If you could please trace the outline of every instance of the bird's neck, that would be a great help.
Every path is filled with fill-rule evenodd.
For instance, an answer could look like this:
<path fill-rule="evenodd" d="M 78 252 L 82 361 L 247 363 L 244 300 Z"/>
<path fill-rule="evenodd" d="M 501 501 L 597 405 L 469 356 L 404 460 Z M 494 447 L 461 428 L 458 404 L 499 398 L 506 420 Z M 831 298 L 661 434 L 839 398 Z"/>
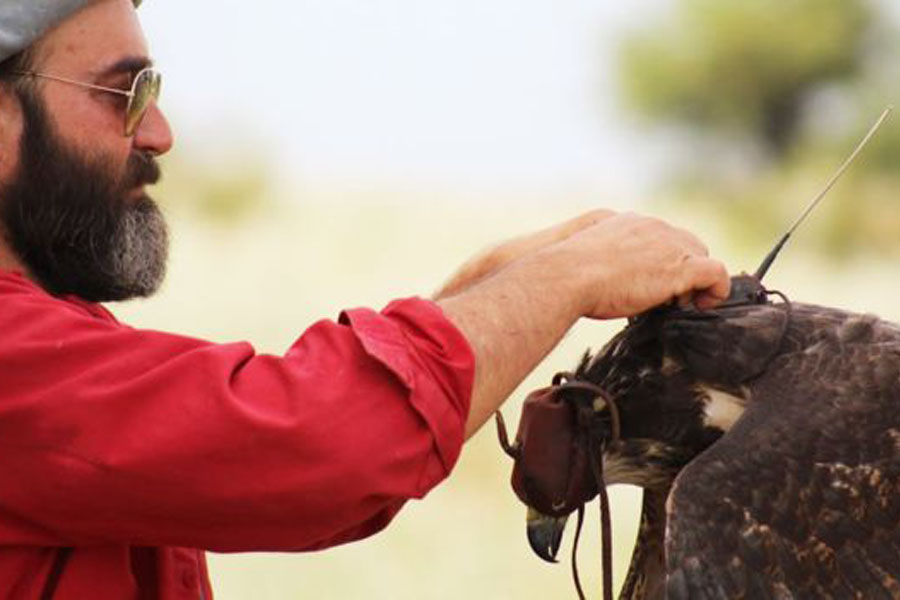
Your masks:
<path fill-rule="evenodd" d="M 634 485 L 644 488 L 658 490 L 668 488 L 681 469 L 692 459 L 694 454 L 690 450 L 669 445 L 658 440 L 639 438 L 621 440 L 611 443 L 605 449 L 603 455 L 603 475 L 607 485 L 620 483 Z"/>

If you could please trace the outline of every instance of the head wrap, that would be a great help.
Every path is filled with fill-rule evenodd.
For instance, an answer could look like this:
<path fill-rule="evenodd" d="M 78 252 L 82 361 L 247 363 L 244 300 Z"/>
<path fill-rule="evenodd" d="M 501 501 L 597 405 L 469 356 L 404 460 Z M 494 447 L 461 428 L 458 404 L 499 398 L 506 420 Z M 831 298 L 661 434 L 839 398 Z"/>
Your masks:
<path fill-rule="evenodd" d="M 0 5 L 0 62 L 1 62 L 25 49 L 37 40 L 47 31 L 84 6 L 92 0 L 1 0 Z M 132 0 L 136 8 L 142 0 Z"/>

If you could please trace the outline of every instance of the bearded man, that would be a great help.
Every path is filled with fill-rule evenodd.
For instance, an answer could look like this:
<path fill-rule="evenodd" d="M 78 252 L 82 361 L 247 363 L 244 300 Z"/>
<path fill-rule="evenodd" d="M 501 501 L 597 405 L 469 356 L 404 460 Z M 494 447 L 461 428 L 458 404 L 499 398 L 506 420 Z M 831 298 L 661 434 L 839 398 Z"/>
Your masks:
<path fill-rule="evenodd" d="M 727 272 L 692 235 L 653 219 L 599 210 L 503 245 L 467 263 L 433 299 L 398 299 L 383 310 L 356 309 L 310 327 L 282 357 L 259 355 L 246 343 L 225 345 L 123 325 L 98 303 L 152 295 L 164 277 L 167 248 L 166 224 L 146 189 L 161 176 L 155 159 L 172 148 L 172 134 L 157 101 L 160 86 L 131 0 L 1 0 L 0 5 L 0 469 L 0 598 L 211 598 L 203 551 L 293 551 L 318 549 L 362 538 L 383 529 L 409 498 L 421 498 L 451 472 L 463 445 L 579 317 L 608 318 L 632 315 L 676 297 L 711 306 L 729 294 Z"/>

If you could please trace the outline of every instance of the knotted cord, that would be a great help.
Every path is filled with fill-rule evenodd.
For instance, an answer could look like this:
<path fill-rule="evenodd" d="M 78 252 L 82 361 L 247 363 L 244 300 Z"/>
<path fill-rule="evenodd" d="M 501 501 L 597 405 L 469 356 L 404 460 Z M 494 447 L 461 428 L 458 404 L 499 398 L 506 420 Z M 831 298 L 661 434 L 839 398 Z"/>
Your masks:
<path fill-rule="evenodd" d="M 574 389 L 586 391 L 595 394 L 594 400 L 601 398 L 610 411 L 610 415 L 612 428 L 612 438 L 615 442 L 621 437 L 620 414 L 616 405 L 612 400 L 607 392 L 597 385 L 586 381 L 575 379 L 575 375 L 570 372 L 560 372 L 555 375 L 552 381 L 554 387 L 559 390 L 568 389 Z"/>
<path fill-rule="evenodd" d="M 580 600 L 585 600 L 585 595 L 580 581 L 577 564 L 577 551 L 579 543 L 585 512 L 584 503 L 578 507 L 577 516 L 577 524 L 572 553 L 571 554 L 571 566 L 575 585 Z"/>
<path fill-rule="evenodd" d="M 579 433 L 586 438 L 589 451 L 589 460 L 600 498 L 602 551 L 603 600 L 612 600 L 612 544 L 611 519 L 608 496 L 603 475 L 603 448 L 598 445 L 588 428 L 590 415 L 582 407 L 577 407 Z M 573 373 L 563 372 L 554 376 L 553 385 L 558 390 L 573 389 L 590 392 L 594 395 L 589 412 L 593 414 L 593 404 L 598 398 L 603 400 L 610 413 L 612 442 L 617 442 L 621 434 L 620 413 L 615 403 L 603 388 L 590 382 L 575 379 Z M 584 515 L 584 504 L 578 508 L 578 517 L 575 538 L 573 545 L 571 562 L 573 578 L 580 600 L 586 599 L 580 580 L 577 563 L 577 552 Z"/>

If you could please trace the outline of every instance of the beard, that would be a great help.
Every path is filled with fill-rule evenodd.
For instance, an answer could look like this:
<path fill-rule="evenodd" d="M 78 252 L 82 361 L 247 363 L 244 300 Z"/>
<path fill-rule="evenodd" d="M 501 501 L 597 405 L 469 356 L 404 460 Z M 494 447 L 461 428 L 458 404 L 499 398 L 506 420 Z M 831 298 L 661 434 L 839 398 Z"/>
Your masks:
<path fill-rule="evenodd" d="M 11 248 L 41 286 L 50 293 L 58 296 L 71 294 L 92 302 L 117 301 L 152 295 L 159 287 L 165 275 L 168 252 L 168 230 L 164 217 L 155 202 L 147 195 L 132 197 L 139 186 L 156 183 L 160 177 L 160 170 L 154 158 L 147 153 L 133 152 L 122 172 L 117 172 L 113 161 L 97 156 L 87 156 L 63 143 L 40 99 L 28 90 L 19 93 L 24 124 L 20 145 L 19 166 L 11 181 L 0 188 L 0 226 Z"/>

